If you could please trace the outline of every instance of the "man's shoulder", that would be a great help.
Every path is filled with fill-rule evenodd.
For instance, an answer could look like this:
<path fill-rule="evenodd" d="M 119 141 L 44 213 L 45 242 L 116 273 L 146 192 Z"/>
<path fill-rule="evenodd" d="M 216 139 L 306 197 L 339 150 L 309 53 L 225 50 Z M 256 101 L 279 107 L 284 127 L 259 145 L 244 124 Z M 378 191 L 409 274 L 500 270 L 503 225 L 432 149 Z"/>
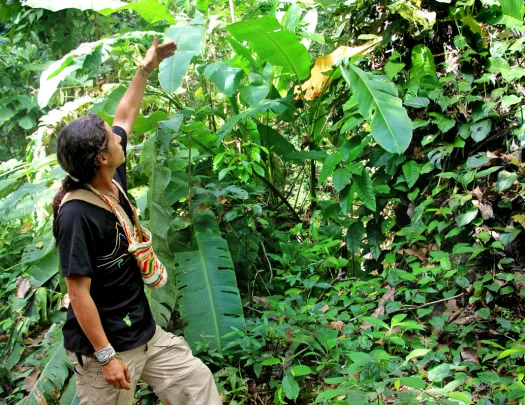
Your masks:
<path fill-rule="evenodd" d="M 60 208 L 57 219 L 60 223 L 78 221 L 86 221 L 90 222 L 99 218 L 105 214 L 105 212 L 109 212 L 103 208 L 83 200 L 73 199 L 63 203 L 63 204 Z"/>

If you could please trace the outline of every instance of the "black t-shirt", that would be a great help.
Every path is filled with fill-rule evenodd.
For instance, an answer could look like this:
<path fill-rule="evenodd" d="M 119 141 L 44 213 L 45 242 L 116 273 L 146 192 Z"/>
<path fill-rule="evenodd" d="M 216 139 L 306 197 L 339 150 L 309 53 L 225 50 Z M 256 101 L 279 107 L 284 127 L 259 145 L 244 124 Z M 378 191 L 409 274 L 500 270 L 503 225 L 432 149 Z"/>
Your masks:
<path fill-rule="evenodd" d="M 91 277 L 90 293 L 98 310 L 104 330 L 109 341 L 117 351 L 131 350 L 149 341 L 154 334 L 156 326 L 144 290 L 144 286 L 140 272 L 135 260 L 128 252 L 128 240 L 120 224 L 114 214 L 102 208 L 80 200 L 72 200 L 62 204 L 57 219 L 57 243 L 59 251 L 62 275 L 66 277 L 74 275 Z M 63 329 L 65 348 L 74 352 L 85 354 L 91 353 L 95 350 L 82 330 L 70 305 L 67 312 L 67 319 Z M 127 193 L 126 168 L 124 164 L 116 170 L 114 179 L 122 185 Z M 127 134 L 121 127 L 114 126 L 113 131 L 122 137 L 122 146 L 126 154 Z M 120 203 L 132 219 L 130 206 L 119 191 Z"/>

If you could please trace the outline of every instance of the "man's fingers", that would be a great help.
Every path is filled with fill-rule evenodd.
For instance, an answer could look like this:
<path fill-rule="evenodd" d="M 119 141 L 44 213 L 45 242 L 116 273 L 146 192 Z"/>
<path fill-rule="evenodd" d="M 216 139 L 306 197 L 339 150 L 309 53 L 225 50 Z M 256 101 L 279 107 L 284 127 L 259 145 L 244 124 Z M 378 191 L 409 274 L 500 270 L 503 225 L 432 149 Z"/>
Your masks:
<path fill-rule="evenodd" d="M 119 382 L 121 387 L 121 389 L 130 390 L 131 388 L 127 381 L 123 378 L 125 377 L 123 375 L 122 378 Z"/>
<path fill-rule="evenodd" d="M 155 47 L 153 48 L 157 47 L 158 43 L 158 38 L 156 35 L 153 40 L 152 47 Z"/>
<path fill-rule="evenodd" d="M 129 383 L 131 383 L 131 373 L 128 366 L 124 363 L 124 370 L 126 381 Z"/>
<path fill-rule="evenodd" d="M 170 41 L 159 45 L 158 48 L 158 49 L 162 51 L 167 52 L 175 51 L 177 49 L 177 45 L 174 41 Z"/>

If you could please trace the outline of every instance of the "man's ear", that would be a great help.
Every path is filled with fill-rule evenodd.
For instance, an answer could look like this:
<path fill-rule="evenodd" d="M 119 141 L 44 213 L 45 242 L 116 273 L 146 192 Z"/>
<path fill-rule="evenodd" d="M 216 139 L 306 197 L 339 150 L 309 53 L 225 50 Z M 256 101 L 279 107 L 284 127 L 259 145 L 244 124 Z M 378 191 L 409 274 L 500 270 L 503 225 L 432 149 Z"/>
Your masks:
<path fill-rule="evenodd" d="M 103 166 L 107 164 L 108 162 L 107 156 L 105 152 L 100 152 L 97 158 L 97 163 L 101 166 Z"/>

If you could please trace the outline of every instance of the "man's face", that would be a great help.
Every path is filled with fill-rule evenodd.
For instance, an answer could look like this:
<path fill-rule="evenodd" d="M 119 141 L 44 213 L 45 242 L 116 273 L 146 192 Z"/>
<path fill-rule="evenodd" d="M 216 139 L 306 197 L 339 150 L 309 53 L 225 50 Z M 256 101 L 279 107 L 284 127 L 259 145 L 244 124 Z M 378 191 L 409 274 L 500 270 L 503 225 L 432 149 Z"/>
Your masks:
<path fill-rule="evenodd" d="M 112 168 L 117 168 L 125 162 L 125 157 L 124 152 L 121 145 L 121 137 L 113 132 L 111 127 L 105 122 L 105 128 L 107 132 L 108 136 L 107 146 L 106 151 L 103 152 L 102 157 L 104 158 L 107 165 Z"/>

